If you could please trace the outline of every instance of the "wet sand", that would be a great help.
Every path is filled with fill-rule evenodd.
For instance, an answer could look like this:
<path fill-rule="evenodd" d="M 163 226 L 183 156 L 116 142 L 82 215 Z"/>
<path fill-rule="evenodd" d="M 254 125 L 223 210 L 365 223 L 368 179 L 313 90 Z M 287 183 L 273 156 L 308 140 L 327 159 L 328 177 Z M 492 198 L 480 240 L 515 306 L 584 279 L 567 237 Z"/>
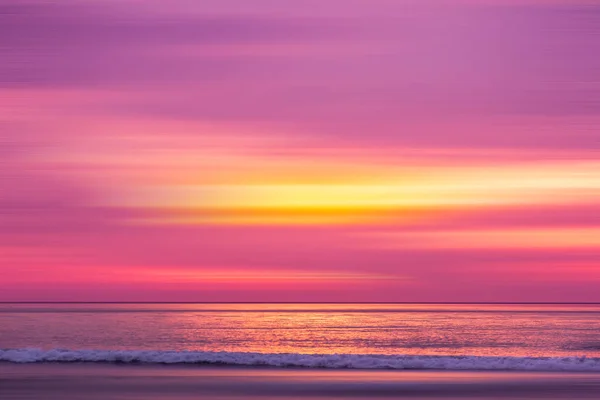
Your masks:
<path fill-rule="evenodd" d="M 189 366 L 85 364 L 22 364 L 0 363 L 0 399 L 5 400 L 43 399 L 47 400 L 70 399 L 118 399 L 122 400 L 145 399 L 293 399 L 361 399 L 382 398 L 427 399 L 600 399 L 600 374 L 590 373 L 491 372 L 340 370 L 252 368 Z"/>

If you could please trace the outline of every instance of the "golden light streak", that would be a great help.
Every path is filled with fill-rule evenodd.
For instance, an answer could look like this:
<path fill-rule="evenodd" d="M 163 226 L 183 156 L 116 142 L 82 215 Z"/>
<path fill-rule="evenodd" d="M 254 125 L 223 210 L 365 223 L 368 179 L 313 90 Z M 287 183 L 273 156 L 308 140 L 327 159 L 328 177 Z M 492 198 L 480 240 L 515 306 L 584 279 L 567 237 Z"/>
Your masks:
<path fill-rule="evenodd" d="M 600 198 L 600 162 L 571 161 L 563 162 L 471 168 L 425 168 L 418 172 L 398 172 L 401 178 L 382 183 L 373 178 L 374 183 L 360 182 L 353 184 L 276 184 L 198 185 L 164 185 L 140 186 L 124 191 L 114 201 L 114 206 L 152 209 L 158 210 L 159 217 L 175 223 L 196 223 L 207 222 L 243 224 L 272 223 L 326 224 L 411 221 L 443 210 L 511 206 L 553 205 L 593 203 Z"/>
<path fill-rule="evenodd" d="M 202 123 L 138 121 L 138 125 L 116 120 L 81 127 L 91 134 L 78 141 L 70 140 L 67 147 L 58 146 L 33 160 L 44 170 L 60 170 L 63 175 L 89 187 L 91 206 L 133 209 L 140 215 L 130 221 L 137 223 L 201 224 L 330 224 L 403 223 L 425 218 L 437 218 L 442 212 L 489 208 L 592 204 L 600 201 L 600 161 L 592 154 L 577 156 L 568 151 L 547 152 L 528 161 L 526 154 L 511 154 L 505 150 L 377 148 L 329 148 L 313 144 L 306 138 L 284 143 L 279 136 L 248 127 Z"/>
<path fill-rule="evenodd" d="M 296 284 L 309 283 L 313 284 L 352 283 L 362 283 L 372 281 L 410 281 L 411 277 L 371 272 L 321 271 L 254 268 L 256 269 L 200 267 L 196 268 L 166 267 L 95 266 L 83 265 L 50 265 L 46 263 L 24 269 L 22 265 L 8 266 L 5 270 L 5 278 L 7 282 L 17 283 L 21 282 L 34 283 L 80 283 L 93 282 L 97 284 L 173 284 L 190 285 L 217 284 Z"/>

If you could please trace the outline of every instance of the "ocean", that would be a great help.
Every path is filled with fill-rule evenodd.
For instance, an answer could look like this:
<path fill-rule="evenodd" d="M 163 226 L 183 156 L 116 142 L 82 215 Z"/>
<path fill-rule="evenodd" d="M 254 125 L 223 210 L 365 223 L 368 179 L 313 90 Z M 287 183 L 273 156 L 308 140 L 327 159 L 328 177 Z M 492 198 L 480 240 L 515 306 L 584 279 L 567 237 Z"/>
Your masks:
<path fill-rule="evenodd" d="M 600 305 L 590 304 L 169 304 L 78 303 L 11 304 L 0 304 L 0 394 L 0 398 L 75 398 L 75 392 L 88 399 L 99 393 L 100 398 L 185 398 L 204 393 L 202 398 L 248 398 L 252 396 L 276 398 L 332 398 L 409 397 L 504 398 L 548 398 L 564 395 L 570 398 L 600 398 Z M 167 385 L 157 389 L 157 380 Z"/>

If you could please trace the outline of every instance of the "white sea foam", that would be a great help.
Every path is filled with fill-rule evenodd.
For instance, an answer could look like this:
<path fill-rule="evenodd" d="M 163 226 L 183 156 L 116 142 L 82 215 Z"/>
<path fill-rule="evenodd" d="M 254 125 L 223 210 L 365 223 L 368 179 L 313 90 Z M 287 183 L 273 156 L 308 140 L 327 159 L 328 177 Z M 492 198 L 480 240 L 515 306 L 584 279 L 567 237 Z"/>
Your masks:
<path fill-rule="evenodd" d="M 0 361 L 19 363 L 60 362 L 146 363 L 153 364 L 201 364 L 251 366 L 296 367 L 325 368 L 339 369 L 343 368 L 358 369 L 464 370 L 502 370 L 535 371 L 600 371 L 600 358 L 576 357 L 549 357 L 545 358 L 523 357 L 439 356 L 383 355 L 361 355 L 341 354 L 327 355 L 305 354 L 277 354 L 218 352 L 177 351 L 111 350 L 73 350 L 55 349 L 51 350 L 31 349 L 0 349 Z"/>

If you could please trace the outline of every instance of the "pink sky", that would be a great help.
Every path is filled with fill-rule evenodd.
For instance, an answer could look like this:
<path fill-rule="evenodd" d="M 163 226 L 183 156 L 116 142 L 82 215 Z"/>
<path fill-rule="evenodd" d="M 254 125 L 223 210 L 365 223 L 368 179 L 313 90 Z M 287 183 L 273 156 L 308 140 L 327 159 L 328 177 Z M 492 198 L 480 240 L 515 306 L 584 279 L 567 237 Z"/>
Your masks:
<path fill-rule="evenodd" d="M 67 0 L 63 1 L 0 0 L 0 32 L 8 61 L 0 64 L 0 301 L 487 301 L 600 302 L 600 55 L 600 6 L 595 1 L 523 0 L 309 0 L 292 2 L 267 0 L 153 1 L 115 0 Z"/>

